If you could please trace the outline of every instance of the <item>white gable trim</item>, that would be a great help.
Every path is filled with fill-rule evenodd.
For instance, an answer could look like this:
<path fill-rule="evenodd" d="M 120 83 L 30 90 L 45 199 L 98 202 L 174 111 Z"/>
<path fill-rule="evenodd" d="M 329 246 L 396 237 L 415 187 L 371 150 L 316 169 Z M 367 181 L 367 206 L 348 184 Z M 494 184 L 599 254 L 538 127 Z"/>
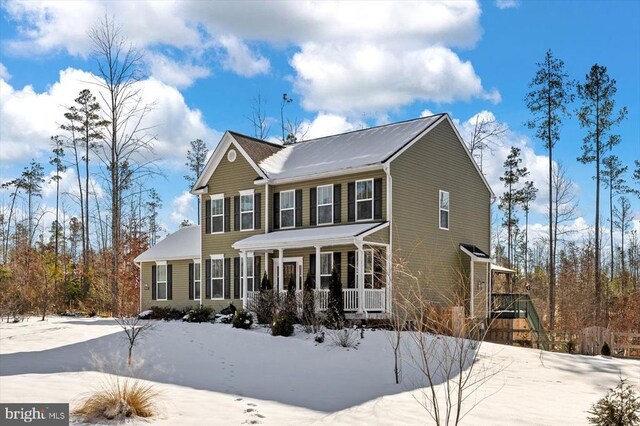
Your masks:
<path fill-rule="evenodd" d="M 494 201 L 496 197 L 488 182 L 476 163 L 453 122 L 448 114 L 443 114 L 443 116 L 433 123 L 426 129 L 418 135 L 401 149 L 384 162 L 391 162 L 401 155 L 418 141 L 438 125 L 444 121 L 448 121 L 461 145 L 475 168 L 478 174 L 489 191 L 491 195 L 491 200 Z"/>
<path fill-rule="evenodd" d="M 224 157 L 226 152 L 232 145 L 237 151 L 241 153 L 246 160 L 256 172 L 260 176 L 264 179 L 268 179 L 266 175 L 250 157 L 246 152 L 230 133 L 227 130 L 207 162 L 202 173 L 191 190 L 191 194 L 200 194 L 203 192 L 199 188 L 206 186 L 214 172 Z"/>

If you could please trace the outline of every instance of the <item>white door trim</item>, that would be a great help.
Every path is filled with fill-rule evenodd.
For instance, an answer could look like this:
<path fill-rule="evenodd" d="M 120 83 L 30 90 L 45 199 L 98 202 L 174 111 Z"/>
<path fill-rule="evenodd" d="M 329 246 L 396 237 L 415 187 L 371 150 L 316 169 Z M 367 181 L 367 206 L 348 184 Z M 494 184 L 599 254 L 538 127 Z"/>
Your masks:
<path fill-rule="evenodd" d="M 302 290 L 303 280 L 303 257 L 283 257 L 282 263 L 293 262 L 297 263 L 296 274 L 296 290 Z M 277 288 L 281 291 L 286 291 L 286 289 L 278 283 L 279 277 L 278 269 L 280 260 L 279 258 L 273 258 L 273 264 L 274 276 L 276 281 L 275 286 Z"/>

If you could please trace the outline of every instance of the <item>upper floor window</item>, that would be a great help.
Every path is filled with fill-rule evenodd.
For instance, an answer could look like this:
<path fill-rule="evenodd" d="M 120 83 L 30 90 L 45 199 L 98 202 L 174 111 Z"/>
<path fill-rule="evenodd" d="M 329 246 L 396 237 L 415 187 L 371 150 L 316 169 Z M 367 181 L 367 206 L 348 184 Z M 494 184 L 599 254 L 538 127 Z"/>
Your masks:
<path fill-rule="evenodd" d="M 157 269 L 156 288 L 156 300 L 167 300 L 167 263 L 160 263 L 156 265 Z"/>
<path fill-rule="evenodd" d="M 439 225 L 440 229 L 449 230 L 449 192 L 440 190 L 439 193 Z"/>
<path fill-rule="evenodd" d="M 333 185 L 331 184 L 317 187 L 317 224 L 320 225 L 325 224 L 329 224 L 333 223 Z"/>
<path fill-rule="evenodd" d="M 320 253 L 320 272 L 321 288 L 325 289 L 328 288 L 331 281 L 331 277 L 333 268 L 333 255 L 332 251 L 327 253 Z"/>
<path fill-rule="evenodd" d="M 211 196 L 211 233 L 222 233 L 224 230 L 224 194 L 216 194 Z"/>
<path fill-rule="evenodd" d="M 248 190 L 246 191 L 240 191 L 240 217 L 241 231 L 254 229 L 254 194 L 253 190 Z"/>
<path fill-rule="evenodd" d="M 223 299 L 225 295 L 224 294 L 224 255 L 211 255 L 211 299 Z"/>
<path fill-rule="evenodd" d="M 194 267 L 193 271 L 194 273 L 194 284 L 193 288 L 194 292 L 194 300 L 200 300 L 201 298 L 200 294 L 201 284 L 201 266 L 200 261 L 196 261 L 198 262 L 194 262 Z"/>
<path fill-rule="evenodd" d="M 295 190 L 289 190 L 280 192 L 280 227 L 284 228 L 295 227 Z"/>
<path fill-rule="evenodd" d="M 369 220 L 373 219 L 373 179 L 364 180 L 356 181 L 356 220 Z"/>

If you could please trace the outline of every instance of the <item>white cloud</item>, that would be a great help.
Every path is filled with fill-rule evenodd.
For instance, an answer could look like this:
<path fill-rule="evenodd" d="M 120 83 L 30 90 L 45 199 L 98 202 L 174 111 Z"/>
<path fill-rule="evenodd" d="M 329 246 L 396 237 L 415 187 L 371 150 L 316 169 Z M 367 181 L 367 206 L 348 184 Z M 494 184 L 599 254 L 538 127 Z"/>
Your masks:
<path fill-rule="evenodd" d="M 351 122 L 346 117 L 334 114 L 323 113 L 319 113 L 313 121 L 305 121 L 303 125 L 307 131 L 304 139 L 313 139 L 329 135 L 333 135 L 367 127 L 364 122 Z"/>
<path fill-rule="evenodd" d="M 165 55 L 149 51 L 145 53 L 144 58 L 149 68 L 151 75 L 155 78 L 169 85 L 179 88 L 185 88 L 190 86 L 198 79 L 210 76 L 210 71 L 205 67 L 186 62 L 182 62 L 176 61 Z"/>
<path fill-rule="evenodd" d="M 50 150 L 50 136 L 60 133 L 59 125 L 62 121 L 66 105 L 70 106 L 80 90 L 89 87 L 97 96 L 97 90 L 90 84 L 96 77 L 90 73 L 72 68 L 60 71 L 59 80 L 50 86 L 45 92 L 37 93 L 30 85 L 18 90 L 0 79 L 0 140 L 3 148 L 0 152 L 0 161 L 19 161 L 47 154 Z M 157 155 L 162 158 L 167 158 L 172 166 L 182 165 L 188 148 L 189 141 L 199 137 L 210 144 L 216 143 L 222 135 L 206 125 L 199 110 L 189 108 L 180 92 L 175 88 L 152 78 L 138 82 L 145 103 L 152 103 L 156 106 L 146 117 L 143 125 L 151 127 L 150 132 L 156 136 L 153 146 Z"/>
<path fill-rule="evenodd" d="M 226 52 L 226 56 L 223 61 L 223 65 L 225 69 L 231 70 L 237 74 L 246 77 L 252 77 L 259 74 L 268 73 L 270 66 L 269 60 L 250 50 L 248 46 L 236 37 L 232 36 L 225 36 L 220 38 L 220 42 Z"/>
<path fill-rule="evenodd" d="M 520 5 L 518 0 L 495 0 L 495 4 L 497 8 L 502 9 L 516 8 Z"/>
<path fill-rule="evenodd" d="M 184 219 L 188 219 L 192 222 L 195 215 L 195 210 L 194 205 L 196 202 L 195 196 L 189 193 L 189 191 L 185 191 L 180 195 L 174 198 L 171 204 L 172 207 L 171 218 L 176 224 L 180 224 Z"/>
<path fill-rule="evenodd" d="M 397 49 L 394 45 L 347 43 L 337 43 L 327 44 L 307 43 L 292 57 L 291 64 L 297 73 L 294 82 L 294 89 L 303 94 L 303 107 L 309 110 L 329 110 L 335 112 L 356 112 L 365 111 L 374 112 L 409 104 L 417 100 L 444 103 L 479 98 L 500 102 L 500 95 L 495 89 L 487 93 L 471 63 L 463 61 L 450 49 L 438 46 L 409 50 Z"/>
<path fill-rule="evenodd" d="M 12 76 L 11 75 L 4 64 L 0 62 L 0 79 L 7 81 L 11 79 Z"/>

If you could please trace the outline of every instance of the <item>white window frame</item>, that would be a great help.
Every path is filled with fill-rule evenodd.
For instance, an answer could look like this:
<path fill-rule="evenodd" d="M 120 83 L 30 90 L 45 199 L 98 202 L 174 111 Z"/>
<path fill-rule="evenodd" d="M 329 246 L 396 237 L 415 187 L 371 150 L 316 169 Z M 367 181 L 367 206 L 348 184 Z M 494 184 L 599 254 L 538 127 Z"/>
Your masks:
<path fill-rule="evenodd" d="M 323 277 L 327 277 L 331 278 L 332 272 L 335 265 L 334 264 L 334 253 L 332 252 L 321 252 L 320 255 L 320 275 L 320 287 L 322 290 L 322 279 Z M 327 274 L 323 274 L 322 271 L 322 256 L 325 255 L 329 255 L 330 259 L 330 266 L 329 273 Z M 329 286 L 328 284 L 326 288 L 330 287 Z"/>
<path fill-rule="evenodd" d="M 449 191 L 439 190 L 438 203 L 439 208 L 438 211 L 438 219 L 439 229 L 444 230 L 450 230 L 450 196 Z M 442 227 L 442 220 L 441 215 L 443 211 L 446 212 L 447 222 L 446 227 Z M 447 204 L 446 209 L 441 206 L 442 194 L 446 194 Z"/>
<path fill-rule="evenodd" d="M 156 292 L 155 296 L 157 301 L 168 301 L 168 266 L 166 261 L 156 261 Z M 159 293 L 160 283 L 163 283 L 165 287 L 165 298 L 159 298 Z M 163 281 L 159 280 L 159 268 L 164 266 L 165 275 L 164 273 L 165 278 Z"/>
<path fill-rule="evenodd" d="M 323 185 L 316 187 L 316 223 L 318 226 L 329 225 L 334 223 L 334 211 L 333 207 L 334 203 L 334 184 L 329 184 L 327 185 Z M 319 199 L 320 188 L 324 188 L 326 187 L 330 187 L 331 202 L 328 204 L 320 204 Z M 321 207 L 325 207 L 327 206 L 331 206 L 330 210 L 331 214 L 331 220 L 328 222 L 320 223 L 320 216 L 319 212 Z"/>
<path fill-rule="evenodd" d="M 364 259 L 363 266 L 364 264 L 364 278 L 365 276 L 364 287 L 366 289 L 370 289 L 374 288 L 374 274 L 375 266 L 374 249 L 370 248 L 367 249 L 363 249 Z M 355 272 L 356 280 L 356 287 L 357 287 L 359 280 L 358 281 L 359 275 L 357 265 L 359 264 L 358 261 L 359 251 L 356 251 L 356 274 Z M 367 253 L 369 253 L 371 257 L 371 270 L 367 273 L 367 263 L 366 261 L 367 257 Z M 371 287 L 366 287 L 366 279 L 367 275 L 371 277 Z"/>
<path fill-rule="evenodd" d="M 255 268 L 254 256 L 254 252 L 247 252 L 247 273 L 249 270 L 249 266 L 253 269 Z M 243 276 L 244 268 L 243 266 L 244 258 L 241 254 L 240 259 L 240 280 L 241 290 L 243 289 L 244 283 L 244 274 Z M 250 280 L 254 284 L 255 271 L 254 269 L 251 274 L 248 273 L 247 280 L 248 285 Z M 254 287 L 253 290 L 247 290 L 250 291 L 257 291 L 255 286 L 251 285 L 252 286 L 247 285 L 247 289 Z M 239 293 L 242 294 L 242 291 Z"/>
<path fill-rule="evenodd" d="M 225 294 L 225 287 L 224 283 L 225 273 L 225 269 L 224 254 L 217 254 L 215 255 L 210 255 L 211 263 L 211 272 L 210 270 L 211 277 L 211 281 L 207 284 L 211 286 L 211 300 L 224 300 L 226 295 Z M 222 297 L 214 297 L 213 280 L 222 280 Z M 213 270 L 214 272 L 214 261 L 221 261 L 222 266 L 221 269 L 222 273 L 221 277 L 214 277 Z"/>
<path fill-rule="evenodd" d="M 194 279 L 193 288 L 194 286 L 194 300 L 200 301 L 202 299 L 201 288 L 202 276 L 201 263 L 200 259 L 193 259 Z M 198 293 L 198 297 L 196 297 L 196 290 Z M 195 278 L 197 273 L 198 279 Z"/>
<path fill-rule="evenodd" d="M 356 180 L 355 185 L 355 209 L 356 221 L 364 221 L 373 220 L 374 214 L 374 178 L 368 179 Z M 363 182 L 371 182 L 371 198 L 367 198 L 359 200 L 358 197 L 358 183 Z M 370 200 L 371 206 L 371 217 L 362 219 L 358 217 L 358 202 L 366 202 Z"/>
<path fill-rule="evenodd" d="M 221 234 L 225 232 L 224 225 L 224 217 L 225 213 L 224 198 L 224 194 L 214 194 L 210 196 L 212 204 L 211 211 L 211 234 Z M 213 202 L 221 199 L 222 207 L 222 214 L 218 214 L 214 215 L 213 213 Z M 214 231 L 214 217 L 222 217 L 222 231 Z"/>
<path fill-rule="evenodd" d="M 255 198 L 254 189 L 246 190 L 239 191 L 240 198 L 239 203 L 240 213 L 239 211 L 240 231 L 253 231 L 255 222 Z M 243 205 L 242 201 L 242 197 L 250 196 L 252 200 L 252 210 L 243 211 L 242 206 Z M 248 214 L 251 213 L 251 228 L 243 228 L 243 214 Z"/>
<path fill-rule="evenodd" d="M 279 204 L 280 225 L 280 229 L 288 229 L 295 228 L 295 217 L 296 205 L 295 188 L 290 190 L 282 191 L 280 193 L 279 200 L 280 206 Z M 293 202 L 293 207 L 288 208 L 284 209 L 282 208 L 283 196 L 286 193 L 292 193 L 293 197 L 292 196 Z M 284 210 L 288 211 L 291 210 L 293 214 L 292 215 L 293 223 L 289 226 L 283 226 L 282 218 L 284 214 L 282 214 Z"/>

